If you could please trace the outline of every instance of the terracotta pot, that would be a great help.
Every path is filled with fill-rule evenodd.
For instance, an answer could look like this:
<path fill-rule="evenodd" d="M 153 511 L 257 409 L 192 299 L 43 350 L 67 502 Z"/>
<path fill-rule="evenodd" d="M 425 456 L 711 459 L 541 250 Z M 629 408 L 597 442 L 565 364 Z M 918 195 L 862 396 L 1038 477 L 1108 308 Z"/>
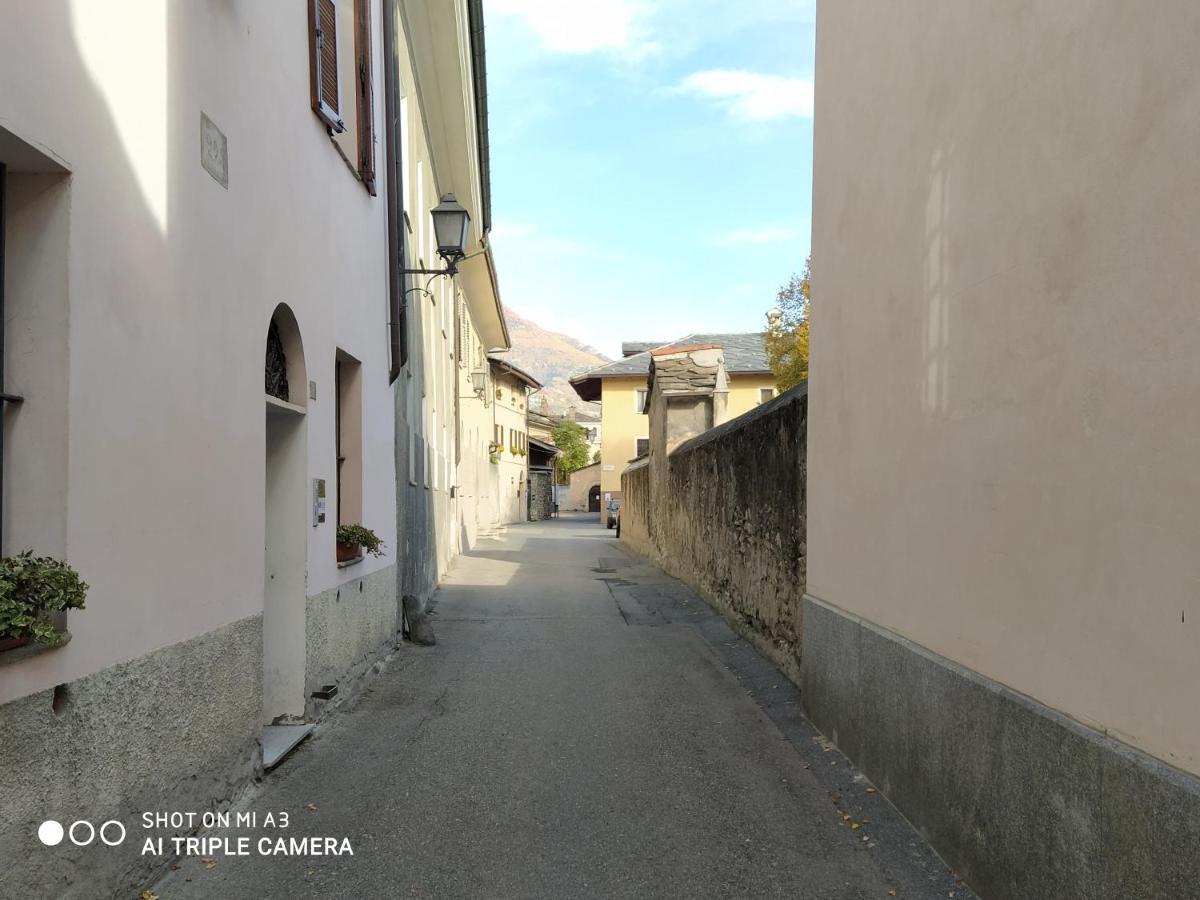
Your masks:
<path fill-rule="evenodd" d="M 19 638 L 0 638 L 0 652 L 16 649 L 28 645 L 32 640 L 27 637 L 21 637 Z"/>
<path fill-rule="evenodd" d="M 338 542 L 336 545 L 336 558 L 338 562 L 347 562 L 355 560 L 361 556 L 361 548 L 360 544 L 354 543 L 346 543 Z"/>

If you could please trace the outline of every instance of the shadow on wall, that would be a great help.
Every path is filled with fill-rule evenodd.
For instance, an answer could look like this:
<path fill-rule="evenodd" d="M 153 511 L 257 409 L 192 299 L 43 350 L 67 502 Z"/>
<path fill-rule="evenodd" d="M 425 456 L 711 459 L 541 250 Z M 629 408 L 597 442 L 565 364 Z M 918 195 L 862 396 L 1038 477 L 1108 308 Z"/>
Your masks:
<path fill-rule="evenodd" d="M 175 259 L 169 235 L 190 233 L 187 212 L 174 202 L 183 180 L 197 177 L 200 109 L 183 99 L 190 63 L 174 19 L 181 7 L 162 0 L 123 7 L 88 2 L 33 4 L 6 13 L 6 33 L 0 33 L 0 77 L 9 98 L 54 97 L 55 111 L 45 117 L 4 114 L 5 124 L 33 144 L 64 142 L 65 175 L 10 174 L 9 196 L 19 195 L 9 225 L 29 226 L 25 204 L 52 204 L 47 222 L 61 216 L 71 241 L 31 246 L 54 254 L 71 283 L 40 303 L 62 305 L 62 314 L 9 334 L 9 341 L 27 342 L 62 371 L 61 381 L 34 379 L 37 356 L 8 358 L 9 389 L 27 398 L 4 416 L 8 478 L 60 449 L 66 486 L 67 409 L 80 418 L 80 437 L 69 445 L 71 470 L 86 474 L 72 484 L 70 560 L 91 585 L 86 609 L 70 613 L 71 644 L 4 671 L 5 688 L 62 683 L 0 704 L 0 854 L 5 895 L 74 898 L 136 891 L 165 860 L 142 856 L 133 839 L 118 847 L 41 846 L 35 826 L 49 815 L 74 820 L 132 822 L 143 809 L 209 810 L 231 800 L 255 774 L 262 680 L 258 617 L 231 623 L 215 615 L 205 634 L 181 635 L 164 650 L 137 640 L 149 623 L 169 616 L 170 586 L 191 579 L 169 557 L 146 551 L 168 540 L 187 547 L 194 533 L 214 534 L 213 517 L 181 497 L 221 495 L 210 470 L 176 462 L 171 441 L 198 432 L 201 448 L 213 440 L 203 414 L 155 422 L 165 390 L 183 410 L 206 399 L 205 373 L 193 361 L 218 330 L 202 284 L 189 291 L 172 290 Z M 221 398 L 234 417 L 251 408 L 262 425 L 262 339 L 275 298 L 262 297 L 258 309 L 237 327 L 245 333 L 239 345 L 220 344 L 239 376 L 238 396 Z M 29 545 L 38 553 L 64 554 L 68 505 L 22 495 L 18 489 L 4 498 L 14 520 L 6 549 Z M 229 531 L 229 559 L 262 572 L 262 526 L 250 515 L 245 531 Z M 164 354 L 180 349 L 175 371 L 147 373 L 142 355 L 150 334 Z M 15 315 L 21 313 L 19 267 L 47 260 L 25 251 L 7 279 Z M 104 391 L 67 381 L 68 365 L 104 373 Z M 248 434 L 245 467 L 262 470 L 264 436 Z M 121 466 L 109 464 L 114 445 L 127 455 Z"/>

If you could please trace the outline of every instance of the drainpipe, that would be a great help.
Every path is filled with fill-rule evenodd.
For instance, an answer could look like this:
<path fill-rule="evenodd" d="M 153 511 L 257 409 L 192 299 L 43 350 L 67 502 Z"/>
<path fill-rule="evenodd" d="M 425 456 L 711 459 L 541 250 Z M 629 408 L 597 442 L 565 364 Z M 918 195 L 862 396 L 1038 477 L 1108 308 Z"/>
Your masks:
<path fill-rule="evenodd" d="M 406 295 L 405 256 L 405 242 L 403 218 L 403 177 L 400 141 L 404 136 L 400 133 L 398 100 L 399 92 L 399 66 L 396 35 L 396 0 L 383 0 L 383 37 L 386 150 L 386 171 L 389 268 L 389 385 L 395 382 L 407 360 L 407 348 L 405 344 Z"/>
<path fill-rule="evenodd" d="M 8 397 L 4 393 L 4 329 L 5 313 L 4 302 L 5 262 L 6 204 L 7 165 L 0 161 L 0 397 L 5 398 L 0 401 L 0 555 L 3 555 L 3 437 Z"/>
<path fill-rule="evenodd" d="M 24 398 L 4 392 L 4 349 L 5 335 L 4 331 L 5 309 L 4 287 L 5 281 L 5 247 L 6 213 L 7 165 L 0 161 L 0 556 L 3 549 L 3 440 L 8 404 L 21 404 Z"/>

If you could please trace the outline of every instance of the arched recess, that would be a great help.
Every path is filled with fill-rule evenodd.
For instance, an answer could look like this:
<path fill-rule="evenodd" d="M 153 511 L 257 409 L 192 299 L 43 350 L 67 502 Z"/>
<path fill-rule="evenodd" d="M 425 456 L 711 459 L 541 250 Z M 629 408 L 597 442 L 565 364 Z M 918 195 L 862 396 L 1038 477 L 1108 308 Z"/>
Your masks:
<path fill-rule="evenodd" d="M 268 329 L 265 354 L 266 418 L 263 643 L 263 723 L 295 721 L 304 714 L 305 679 L 307 530 L 308 512 L 307 415 L 308 385 L 302 339 L 294 313 L 284 303 L 274 310 Z"/>
<path fill-rule="evenodd" d="M 596 484 L 589 489 L 588 498 L 588 512 L 600 512 L 601 506 L 601 494 L 600 485 Z"/>
<path fill-rule="evenodd" d="M 265 358 L 265 391 L 268 396 L 306 409 L 308 400 L 308 384 L 302 338 L 295 315 L 287 304 L 281 302 L 274 310 L 268 328 Z"/>

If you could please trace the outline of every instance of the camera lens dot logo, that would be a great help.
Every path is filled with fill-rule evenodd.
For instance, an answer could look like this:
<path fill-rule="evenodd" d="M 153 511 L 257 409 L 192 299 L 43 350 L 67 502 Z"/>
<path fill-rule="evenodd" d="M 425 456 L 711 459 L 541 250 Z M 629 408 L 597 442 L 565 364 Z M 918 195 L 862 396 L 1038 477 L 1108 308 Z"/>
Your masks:
<path fill-rule="evenodd" d="M 37 834 L 39 839 L 45 846 L 55 846 L 62 842 L 65 833 L 63 827 L 59 822 L 52 820 L 47 820 L 40 824 Z"/>

